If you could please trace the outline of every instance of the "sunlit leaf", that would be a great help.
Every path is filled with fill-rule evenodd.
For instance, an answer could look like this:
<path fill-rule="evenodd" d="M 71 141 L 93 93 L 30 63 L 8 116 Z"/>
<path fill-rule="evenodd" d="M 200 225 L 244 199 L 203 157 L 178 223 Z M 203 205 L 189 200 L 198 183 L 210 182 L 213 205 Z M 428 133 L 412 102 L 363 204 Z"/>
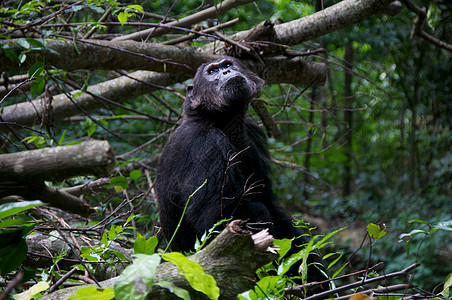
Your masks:
<path fill-rule="evenodd" d="M 439 21 L 441 14 L 441 9 L 432 1 L 431 0 L 429 8 L 427 12 L 427 22 L 430 28 L 435 29 Z"/>
<path fill-rule="evenodd" d="M 120 12 L 118 15 L 118 19 L 121 23 L 123 25 L 127 22 L 129 15 L 129 13 L 127 12 Z"/>
<path fill-rule="evenodd" d="M 155 248 L 158 244 L 158 239 L 155 235 L 146 240 L 142 235 L 138 233 L 138 236 L 135 241 L 134 246 L 134 254 L 145 254 L 150 255 L 154 253 L 155 249 Z"/>
<path fill-rule="evenodd" d="M 378 240 L 385 235 L 386 235 L 386 233 L 383 228 L 382 230 L 379 224 L 370 223 L 367 225 L 367 229 L 369 236 L 377 241 Z"/>
<path fill-rule="evenodd" d="M 173 263 L 178 266 L 179 274 L 183 275 L 194 289 L 203 293 L 211 299 L 218 299 L 219 295 L 219 289 L 213 276 L 206 274 L 200 265 L 194 261 L 187 259 L 185 256 L 178 252 L 173 252 L 171 253 L 166 253 L 162 255 L 162 258 Z"/>
<path fill-rule="evenodd" d="M 440 294 L 446 298 L 448 298 L 450 294 L 450 289 L 452 286 L 452 273 L 449 273 L 444 283 L 444 287 L 441 293 Z"/>
<path fill-rule="evenodd" d="M 127 8 L 142 12 L 144 12 L 143 7 L 140 5 L 128 5 Z"/>
<path fill-rule="evenodd" d="M 81 288 L 79 289 L 73 294 L 69 297 L 69 300 L 109 300 L 114 298 L 115 296 L 114 289 L 112 288 L 101 288 L 94 286 L 89 286 L 87 287 Z"/>
<path fill-rule="evenodd" d="M 21 38 L 17 40 L 17 44 L 19 44 L 22 48 L 29 49 L 31 47 L 29 43 L 26 39 Z"/>
<path fill-rule="evenodd" d="M 32 286 L 27 290 L 21 293 L 12 296 L 16 300 L 28 300 L 33 298 L 33 296 L 41 292 L 46 290 L 50 287 L 48 283 L 45 281 L 40 281 Z"/>
<path fill-rule="evenodd" d="M 45 205 L 44 203 L 38 200 L 33 201 L 13 202 L 0 205 L 0 219 L 3 219 L 9 216 L 16 214 L 34 207 Z"/>

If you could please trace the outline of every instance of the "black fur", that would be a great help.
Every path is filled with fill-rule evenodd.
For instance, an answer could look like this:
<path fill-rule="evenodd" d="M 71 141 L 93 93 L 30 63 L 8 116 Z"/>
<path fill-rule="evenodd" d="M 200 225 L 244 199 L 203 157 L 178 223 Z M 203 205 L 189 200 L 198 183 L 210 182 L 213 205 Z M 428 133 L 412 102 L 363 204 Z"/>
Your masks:
<path fill-rule="evenodd" d="M 165 237 L 169 239 L 175 230 L 189 196 L 207 179 L 206 185 L 195 194 L 188 206 L 180 228 L 171 246 L 175 251 L 187 251 L 193 249 L 196 237 L 200 237 L 218 221 L 227 218 L 242 219 L 251 222 L 270 222 L 270 232 L 277 238 L 292 238 L 302 233 L 293 226 L 291 219 L 276 205 L 270 177 L 269 157 L 265 134 L 261 129 L 245 116 L 251 98 L 259 93 L 265 82 L 234 59 L 226 58 L 199 66 L 192 85 L 187 88 L 187 98 L 184 104 L 184 120 L 180 127 L 174 132 L 162 153 L 159 164 L 156 183 L 156 187 L 161 225 Z"/>

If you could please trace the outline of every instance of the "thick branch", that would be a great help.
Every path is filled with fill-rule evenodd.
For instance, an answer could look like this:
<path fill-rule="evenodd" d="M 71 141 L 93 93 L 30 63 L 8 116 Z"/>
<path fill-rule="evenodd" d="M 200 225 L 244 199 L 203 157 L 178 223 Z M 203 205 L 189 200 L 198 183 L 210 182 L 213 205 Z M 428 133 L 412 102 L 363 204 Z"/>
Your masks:
<path fill-rule="evenodd" d="M 20 65 L 16 61 L 12 61 L 6 57 L 4 50 L 0 46 L 0 65 L 2 65 L 2 71 L 10 72 L 8 71 L 27 70 L 35 61 L 43 61 L 57 68 L 69 71 L 80 69 L 95 69 L 99 70 L 130 69 L 150 70 L 158 72 L 185 74 L 194 74 L 196 67 L 204 62 L 216 59 L 217 57 L 196 51 L 192 48 L 182 47 L 152 43 L 145 43 L 129 41 L 121 41 L 79 40 L 75 42 L 72 40 L 45 40 L 45 48 L 41 49 L 37 49 L 28 53 L 26 61 Z M 19 53 L 22 49 L 17 40 L 2 40 L 0 44 L 7 44 L 14 52 Z"/>
<path fill-rule="evenodd" d="M 274 35 L 272 39 L 273 42 L 284 45 L 295 45 L 341 29 L 359 22 L 368 18 L 373 15 L 387 11 L 388 5 L 395 0 L 345 0 L 308 16 L 285 23 L 274 26 Z M 253 29 L 241 32 L 233 36 L 233 40 L 243 40 L 250 35 Z"/>
<path fill-rule="evenodd" d="M 86 92 L 74 98 L 74 94 L 80 93 L 80 89 L 67 94 L 60 94 L 53 97 L 52 104 L 52 110 L 54 121 L 59 121 L 71 116 L 81 113 L 82 111 L 89 112 L 107 105 L 112 105 L 106 100 L 113 99 L 119 103 L 127 100 L 161 88 L 161 87 L 184 81 L 190 77 L 162 73 L 158 73 L 146 71 L 137 71 L 128 76 L 124 76 L 89 87 Z M 0 131 L 6 131 L 9 129 L 1 122 L 6 122 L 10 126 L 16 124 L 31 126 L 31 125 L 40 123 L 41 116 L 44 111 L 45 98 L 39 98 L 29 102 L 24 102 L 4 107 L 0 115 Z"/>
<path fill-rule="evenodd" d="M 151 43 L 127 42 L 121 41 L 133 38 L 134 35 L 149 32 L 143 31 L 131 35 L 127 35 L 111 41 L 79 41 L 74 44 L 72 40 L 53 40 L 48 42 L 44 51 L 35 50 L 27 54 L 27 61 L 20 66 L 15 62 L 10 61 L 0 48 L 0 63 L 3 67 L 3 71 L 12 71 L 22 69 L 27 69 L 28 65 L 38 60 L 43 62 L 44 55 L 49 64 L 66 70 L 85 69 L 135 69 L 150 70 L 159 72 L 182 73 L 192 73 L 203 62 L 217 58 L 203 53 L 211 53 L 213 48 L 211 45 L 203 48 L 202 52 L 197 52 L 192 49 Z M 274 26 L 271 41 L 285 45 L 295 45 L 315 38 L 359 22 L 377 13 L 383 12 L 393 0 L 345 0 L 321 11 L 300 19 Z M 237 6 L 251 1 L 246 0 L 226 0 L 220 6 L 208 8 L 214 11 L 224 9 L 228 3 Z M 242 40 L 248 38 L 254 29 L 233 35 L 233 40 Z M 1 41 L 8 44 L 19 53 L 20 46 L 14 41 Z M 153 28 L 157 33 L 161 30 L 170 31 L 170 28 Z M 186 18 L 198 19 L 198 13 Z M 203 15 L 202 20 L 207 17 Z"/>
<path fill-rule="evenodd" d="M 83 175 L 94 175 L 99 177 L 109 175 L 115 166 L 115 159 L 113 150 L 107 141 L 98 141 L 92 140 L 75 145 L 41 149 L 0 155 L 0 181 L 9 181 L 42 180 L 61 181 L 69 177 Z"/>
<path fill-rule="evenodd" d="M 184 81 L 190 77 L 186 75 L 175 75 L 145 71 L 137 71 L 129 75 L 116 78 L 90 87 L 83 93 L 72 100 L 74 94 L 80 93 L 79 89 L 68 94 L 55 95 L 52 100 L 52 107 L 53 121 L 59 121 L 82 112 L 89 112 L 109 104 L 106 99 L 114 99 L 119 103 L 155 90 L 165 86 Z M 293 58 L 276 57 L 264 59 L 264 66 L 255 62 L 247 65 L 258 74 L 269 84 L 285 82 L 289 83 L 309 85 L 319 85 L 324 84 L 326 77 L 326 65 L 322 63 L 307 61 L 299 57 Z M 0 132 L 9 130 L 2 122 L 6 122 L 8 126 L 17 124 L 30 126 L 41 122 L 41 116 L 45 110 L 45 98 L 39 98 L 29 102 L 24 102 L 4 107 L 0 115 Z"/>

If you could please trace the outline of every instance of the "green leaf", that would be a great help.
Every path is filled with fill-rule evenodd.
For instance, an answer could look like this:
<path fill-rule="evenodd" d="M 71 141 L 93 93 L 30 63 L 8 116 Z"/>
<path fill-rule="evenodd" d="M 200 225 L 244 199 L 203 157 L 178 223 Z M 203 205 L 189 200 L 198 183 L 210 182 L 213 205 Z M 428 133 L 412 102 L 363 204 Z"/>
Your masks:
<path fill-rule="evenodd" d="M 184 289 L 178 287 L 174 285 L 170 282 L 166 281 L 161 281 L 154 284 L 157 285 L 163 288 L 165 288 L 180 298 L 184 299 L 185 300 L 189 300 L 191 299 L 188 291 Z"/>
<path fill-rule="evenodd" d="M 128 5 L 127 8 L 137 11 L 144 12 L 144 11 L 141 5 Z"/>
<path fill-rule="evenodd" d="M 83 246 L 82 245 L 80 256 L 85 259 L 89 261 L 100 261 L 101 257 L 94 251 L 87 247 Z"/>
<path fill-rule="evenodd" d="M 338 254 L 340 255 L 335 259 L 328 265 L 327 269 L 329 269 L 333 266 L 339 261 L 342 256 L 342 254 Z M 324 260 L 325 259 L 328 257 L 324 256 Z M 332 253 L 333 255 L 338 253 Z"/>
<path fill-rule="evenodd" d="M 21 53 L 18 58 L 19 61 L 19 65 L 20 64 L 24 63 L 26 59 L 26 55 L 25 53 Z"/>
<path fill-rule="evenodd" d="M 123 226 L 113 225 L 109 228 L 111 229 L 108 232 L 108 239 L 111 241 L 115 240 L 117 236 L 123 232 Z"/>
<path fill-rule="evenodd" d="M 9 230 L 0 232 L 0 276 L 6 276 L 10 272 L 14 270 L 22 264 L 26 257 L 28 247 L 23 237 L 24 229 L 17 229 L 13 230 Z"/>
<path fill-rule="evenodd" d="M 115 293 L 113 288 L 101 288 L 94 286 L 89 286 L 87 287 L 81 288 L 79 289 L 73 294 L 69 297 L 69 300 L 109 300 L 114 298 L 115 297 Z"/>
<path fill-rule="evenodd" d="M 410 238 L 414 236 L 414 235 L 421 234 L 428 234 L 427 232 L 423 230 L 415 229 L 408 233 L 400 234 L 399 236 L 399 240 L 401 240 L 405 238 Z"/>
<path fill-rule="evenodd" d="M 129 178 L 135 181 L 136 181 L 141 177 L 142 173 L 140 170 L 132 170 L 129 175 Z"/>
<path fill-rule="evenodd" d="M 367 226 L 367 230 L 370 237 L 376 240 L 376 241 L 385 235 L 386 235 L 386 232 L 382 229 L 381 229 L 380 225 L 378 225 L 373 223 L 369 223 Z"/>
<path fill-rule="evenodd" d="M 33 298 L 33 296 L 41 292 L 46 290 L 50 287 L 48 283 L 45 281 L 40 281 L 32 286 L 27 290 L 21 293 L 12 296 L 16 300 L 28 300 Z"/>
<path fill-rule="evenodd" d="M 118 15 L 118 19 L 121 23 L 123 25 L 127 22 L 129 15 L 129 13 L 127 12 L 120 12 Z"/>
<path fill-rule="evenodd" d="M 335 278 L 338 274 L 340 274 L 345 267 L 350 263 L 348 262 L 346 263 L 340 268 L 338 268 L 340 269 L 336 271 L 331 278 Z"/>
<path fill-rule="evenodd" d="M 134 254 L 145 254 L 150 255 L 154 253 L 155 249 L 158 244 L 158 239 L 155 235 L 146 240 L 142 235 L 138 233 L 138 236 L 135 241 L 134 246 Z"/>
<path fill-rule="evenodd" d="M 116 299 L 142 300 L 146 299 L 148 291 L 153 283 L 154 275 L 157 267 L 160 263 L 161 259 L 158 254 L 149 255 L 137 254 L 135 259 L 132 265 L 127 266 L 123 272 L 115 282 L 114 285 Z"/>
<path fill-rule="evenodd" d="M 128 186 L 128 182 L 125 176 L 118 176 L 110 179 L 110 183 L 109 186 L 120 186 L 124 188 L 127 188 Z"/>
<path fill-rule="evenodd" d="M 444 222 L 440 222 L 434 225 L 433 228 L 434 229 L 450 231 L 452 231 L 452 221 L 448 221 Z"/>
<path fill-rule="evenodd" d="M 238 299 L 241 300 L 258 300 L 258 297 L 254 291 L 255 290 L 250 290 L 238 295 Z"/>
<path fill-rule="evenodd" d="M 101 245 L 105 246 L 104 247 L 108 245 L 108 242 L 107 233 L 108 232 L 104 231 L 101 239 Z"/>
<path fill-rule="evenodd" d="M 211 275 L 206 274 L 200 265 L 194 261 L 188 259 L 182 254 L 178 252 L 173 252 L 171 253 L 162 254 L 162 258 L 178 266 L 179 274 L 184 276 L 190 284 L 192 288 L 203 293 L 209 297 L 209 299 L 218 299 L 220 292 L 215 280 Z"/>
<path fill-rule="evenodd" d="M 17 40 L 17 44 L 18 44 L 23 48 L 27 49 L 31 48 L 31 47 L 29 43 L 26 39 L 21 38 Z"/>
<path fill-rule="evenodd" d="M 262 299 L 266 299 L 266 296 L 274 291 L 283 290 L 285 283 L 282 279 L 281 281 L 281 276 L 267 276 L 263 278 L 257 283 L 257 287 L 254 289 L 257 295 Z"/>
<path fill-rule="evenodd" d="M 410 223 L 419 223 L 426 224 L 428 225 L 429 223 L 423 220 L 418 219 L 414 219 L 407 222 Z"/>
<path fill-rule="evenodd" d="M 43 77 L 37 77 L 32 83 L 30 89 L 31 95 L 34 96 L 41 94 L 45 86 L 45 81 Z"/>
<path fill-rule="evenodd" d="M 106 10 L 101 7 L 91 4 L 90 5 L 89 1 L 87 6 L 91 9 L 99 13 L 103 14 L 105 11 Z"/>
<path fill-rule="evenodd" d="M 32 201 L 14 202 L 0 205 L 0 219 L 3 219 L 9 216 L 16 214 L 34 207 L 45 205 L 44 203 L 38 200 L 37 200 Z"/>
<path fill-rule="evenodd" d="M 14 226 L 16 226 L 24 224 L 26 222 L 25 220 L 17 219 L 7 219 L 1 222 L 0 223 L 0 229 L 9 227 Z"/>
<path fill-rule="evenodd" d="M 65 136 L 66 132 L 66 129 L 65 129 L 62 134 L 59 140 L 58 141 L 58 146 L 62 146 Z"/>
<path fill-rule="evenodd" d="M 91 123 L 87 130 L 87 134 L 90 138 L 93 135 L 97 127 L 97 124 L 95 123 Z"/>
<path fill-rule="evenodd" d="M 452 285 L 452 273 L 449 273 L 444 283 L 444 287 L 442 292 L 440 294 L 446 298 L 448 298 L 450 294 L 450 288 Z"/>
<path fill-rule="evenodd" d="M 26 41 L 32 46 L 39 48 L 44 48 L 44 44 L 41 42 L 35 39 L 28 37 L 30 38 L 26 38 Z"/>
<path fill-rule="evenodd" d="M 40 75 L 43 71 L 44 67 L 44 63 L 42 62 L 35 62 L 30 68 L 28 73 L 30 78 L 32 77 L 36 77 Z"/>
<path fill-rule="evenodd" d="M 14 50 L 13 50 L 10 48 L 3 48 L 3 50 L 7 58 L 12 61 L 17 61 L 19 60 L 17 55 Z"/>
<path fill-rule="evenodd" d="M 430 2 L 430 6 L 427 12 L 427 22 L 430 28 L 435 29 L 439 21 L 441 14 L 441 10 L 434 2 Z"/>
<path fill-rule="evenodd" d="M 84 5 L 74 5 L 73 7 L 72 5 L 72 10 L 75 12 L 82 10 L 84 7 Z"/>
<path fill-rule="evenodd" d="M 292 240 L 290 239 L 274 239 L 274 242 L 273 240 L 274 245 L 278 247 L 280 249 L 278 250 L 279 258 L 280 258 L 284 257 L 290 249 L 292 244 Z"/>

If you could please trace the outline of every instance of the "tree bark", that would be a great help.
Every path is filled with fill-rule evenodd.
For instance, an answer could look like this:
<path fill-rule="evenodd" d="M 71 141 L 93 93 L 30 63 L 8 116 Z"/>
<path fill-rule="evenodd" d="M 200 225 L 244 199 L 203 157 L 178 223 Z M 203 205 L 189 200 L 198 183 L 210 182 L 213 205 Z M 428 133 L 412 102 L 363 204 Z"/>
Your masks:
<path fill-rule="evenodd" d="M 170 45 L 163 45 L 155 43 L 145 43 L 130 41 L 75 40 L 51 40 L 49 39 L 44 41 L 45 47 L 28 53 L 25 62 L 20 65 L 15 61 L 12 61 L 5 56 L 3 50 L 0 50 L 0 65 L 2 65 L 2 71 L 11 72 L 9 71 L 27 70 L 35 61 L 44 61 L 49 65 L 68 71 L 85 69 L 108 70 L 114 70 L 121 69 L 132 70 L 136 69 L 143 70 L 148 70 L 165 73 L 182 74 L 193 74 L 198 66 L 204 62 L 216 59 L 216 56 L 201 52 L 189 47 L 182 47 Z M 20 53 L 22 49 L 17 40 L 2 40 L 0 44 L 7 45 L 16 53 Z"/>
<path fill-rule="evenodd" d="M 239 220 L 235 220 L 228 225 L 206 248 L 187 258 L 195 261 L 203 268 L 206 273 L 212 275 L 215 279 L 220 290 L 220 299 L 235 299 L 238 294 L 252 288 L 255 284 L 255 271 L 261 266 L 277 258 L 277 254 L 272 253 L 273 241 L 273 237 L 265 231 L 252 235 L 246 228 L 246 222 Z M 192 299 L 208 299 L 205 295 L 193 290 L 184 276 L 178 274 L 177 267 L 173 264 L 168 262 L 158 265 L 153 282 L 170 281 L 175 285 L 181 288 L 188 290 Z M 167 290 L 154 285 L 149 292 L 148 299 L 180 299 Z M 44 300 L 57 300 L 68 299 L 79 287 L 74 287 L 56 291 L 41 298 Z M 102 287 L 112 286 L 117 278 L 101 282 Z"/>
<path fill-rule="evenodd" d="M 60 121 L 65 118 L 84 112 L 89 112 L 107 105 L 113 105 L 124 101 L 178 82 L 188 79 L 190 77 L 163 73 L 158 73 L 146 71 L 137 71 L 127 76 L 123 76 L 88 87 L 87 92 L 82 92 L 78 90 L 53 96 L 52 103 L 52 107 L 53 121 Z M 9 131 L 8 126 L 23 125 L 29 126 L 41 123 L 41 116 L 44 112 L 45 97 L 38 98 L 30 102 L 24 102 L 4 107 L 0 115 L 0 131 Z M 115 101 L 109 100 L 110 99 L 115 99 Z"/>
<path fill-rule="evenodd" d="M 193 73 L 182 75 L 176 75 L 165 73 L 158 73 L 147 71 L 139 71 L 91 86 L 84 92 L 78 90 L 53 96 L 52 103 L 52 111 L 53 121 L 59 121 L 82 112 L 90 112 L 103 106 L 119 103 L 175 83 L 184 81 L 194 74 L 194 68 Z M 258 63 L 246 64 L 254 71 L 260 74 L 267 84 L 283 82 L 310 85 L 320 85 L 325 83 L 327 70 L 324 63 L 310 62 L 299 57 L 289 58 L 276 57 L 264 59 L 265 64 L 264 68 Z M 24 102 L 7 106 L 3 108 L 0 114 L 0 131 L 8 131 L 10 126 L 24 125 L 29 126 L 41 123 L 41 116 L 45 110 L 45 97 L 28 102 Z M 114 101 L 108 99 L 116 99 Z"/>
<path fill-rule="evenodd" d="M 113 150 L 107 141 L 98 141 L 92 140 L 75 145 L 41 149 L 0 155 L 0 181 L 32 181 L 40 180 L 61 181 L 70 177 L 82 175 L 92 175 L 100 177 L 109 175 L 115 166 L 115 159 Z"/>
<path fill-rule="evenodd" d="M 84 110 L 91 111 L 98 108 L 110 98 L 120 102 L 143 94 L 156 89 L 156 85 L 165 86 L 180 82 L 192 76 L 199 64 L 216 56 L 206 55 L 187 48 L 128 42 L 95 42 L 103 46 L 87 43 L 75 42 L 76 48 L 72 42 L 64 41 L 52 41 L 46 47 L 55 51 L 61 55 L 54 55 L 47 50 L 36 50 L 27 54 L 27 59 L 33 59 L 29 63 L 25 62 L 19 67 L 17 63 L 12 63 L 6 56 L 4 50 L 0 50 L 0 64 L 4 66 L 4 70 L 17 70 L 25 68 L 36 59 L 45 54 L 46 60 L 58 67 L 64 67 L 68 69 L 93 68 L 147 68 L 158 71 L 174 71 L 179 75 L 159 74 L 143 71 L 139 71 L 132 74 L 138 81 L 123 77 L 108 81 L 88 88 L 88 93 L 84 93 L 74 100 L 70 99 L 64 94 L 55 96 L 52 105 L 55 119 L 60 120 Z M 355 23 L 383 10 L 391 1 L 387 0 L 345 0 L 322 11 L 298 20 L 274 26 L 274 33 L 273 41 L 281 44 L 290 45 L 298 44 Z M 290 59 L 277 57 L 264 59 L 265 69 L 255 62 L 251 69 L 261 75 L 268 84 L 285 82 L 308 85 L 319 85 L 324 83 L 326 75 L 326 66 L 322 63 L 311 62 L 298 58 Z M 26 102 L 6 107 L 0 115 L 0 122 L 4 122 L 9 126 L 16 124 L 29 126 L 36 123 L 43 111 L 40 103 L 44 100 L 39 98 L 30 103 Z M 201 53 L 214 53 L 213 43 L 202 48 Z M 237 41 L 250 35 L 251 31 L 246 31 L 234 36 Z M 74 59 L 78 63 L 67 63 L 67 57 Z M 14 42 L 6 41 L 2 43 L 12 43 L 10 47 L 18 47 Z M 8 130 L 5 125 L 0 125 L 0 131 Z"/>
<path fill-rule="evenodd" d="M 285 23 L 274 26 L 275 35 L 272 41 L 279 44 L 291 46 L 299 44 L 357 23 L 368 18 L 373 15 L 380 13 L 386 13 L 389 5 L 395 0 L 344 0 L 334 5 L 333 5 L 311 15 Z M 232 37 L 236 40 L 242 40 L 251 33 L 252 29 L 251 30 L 240 32 Z"/>

